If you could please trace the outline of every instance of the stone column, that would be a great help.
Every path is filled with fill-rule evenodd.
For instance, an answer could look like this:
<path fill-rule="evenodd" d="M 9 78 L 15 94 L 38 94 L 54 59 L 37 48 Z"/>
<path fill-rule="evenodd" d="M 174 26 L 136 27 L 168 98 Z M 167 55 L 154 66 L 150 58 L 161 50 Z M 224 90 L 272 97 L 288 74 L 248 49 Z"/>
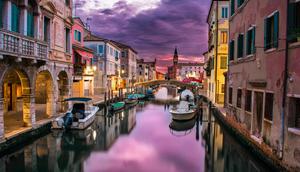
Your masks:
<path fill-rule="evenodd" d="M 31 94 L 24 94 L 23 97 L 23 116 L 24 126 L 29 127 L 33 127 L 31 126 L 35 125 L 36 120 L 35 111 L 35 99 L 33 95 Z"/>
<path fill-rule="evenodd" d="M 4 102 L 3 104 L 4 101 L 3 98 L 0 98 L 0 143 L 2 139 L 3 140 L 5 136 L 4 127 L 4 117 L 3 106 Z"/>

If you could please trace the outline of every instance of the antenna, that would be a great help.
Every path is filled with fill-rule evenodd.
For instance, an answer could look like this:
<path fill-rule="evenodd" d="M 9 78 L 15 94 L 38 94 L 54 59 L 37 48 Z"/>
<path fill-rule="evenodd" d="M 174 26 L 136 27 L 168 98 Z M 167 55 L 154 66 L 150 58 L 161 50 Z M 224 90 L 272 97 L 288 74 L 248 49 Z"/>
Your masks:
<path fill-rule="evenodd" d="M 77 8 L 82 6 L 82 3 L 80 2 L 78 2 L 74 4 L 74 15 L 76 18 L 77 14 L 76 16 L 77 10 Z"/>

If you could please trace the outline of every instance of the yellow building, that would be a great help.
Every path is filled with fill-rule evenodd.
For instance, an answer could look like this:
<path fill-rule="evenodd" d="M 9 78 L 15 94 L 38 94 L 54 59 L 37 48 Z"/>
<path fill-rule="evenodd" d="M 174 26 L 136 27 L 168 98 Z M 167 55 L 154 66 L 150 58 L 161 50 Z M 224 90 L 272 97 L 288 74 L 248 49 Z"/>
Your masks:
<path fill-rule="evenodd" d="M 207 89 L 207 96 L 214 102 L 212 103 L 222 104 L 224 103 L 225 83 L 225 78 L 223 73 L 227 71 L 228 55 L 228 32 L 229 26 L 228 22 L 229 14 L 229 0 L 213 0 L 211 4 L 209 13 L 207 18 L 207 22 L 209 27 L 208 36 L 208 51 L 206 57 L 206 64 L 207 84 L 208 88 Z"/>

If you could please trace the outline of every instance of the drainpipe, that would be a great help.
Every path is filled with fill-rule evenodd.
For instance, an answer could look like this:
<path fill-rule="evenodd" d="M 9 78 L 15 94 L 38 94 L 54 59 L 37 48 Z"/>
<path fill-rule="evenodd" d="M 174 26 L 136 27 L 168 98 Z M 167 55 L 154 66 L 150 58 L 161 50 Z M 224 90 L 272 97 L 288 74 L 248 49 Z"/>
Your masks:
<path fill-rule="evenodd" d="M 219 32 L 218 25 L 218 20 L 219 16 L 218 18 L 219 12 L 219 0 L 217 0 L 216 3 L 216 20 L 215 18 L 216 22 L 216 41 L 215 45 L 216 43 L 215 52 L 215 79 L 215 103 L 218 103 L 219 100 L 218 95 L 219 86 L 218 81 L 218 37 L 219 35 L 218 30 Z"/>
<path fill-rule="evenodd" d="M 283 92 L 282 99 L 281 118 L 281 132 L 280 149 L 280 153 L 279 155 L 280 159 L 283 159 L 284 150 L 285 128 L 285 123 L 286 107 L 287 89 L 288 85 L 288 81 L 289 73 L 288 68 L 289 58 L 288 60 L 289 54 L 289 45 L 288 38 L 289 30 L 288 23 L 289 19 L 288 10 L 289 4 L 289 0 L 287 0 L 286 3 L 286 31 L 285 50 L 285 55 L 284 74 L 284 79 Z"/>

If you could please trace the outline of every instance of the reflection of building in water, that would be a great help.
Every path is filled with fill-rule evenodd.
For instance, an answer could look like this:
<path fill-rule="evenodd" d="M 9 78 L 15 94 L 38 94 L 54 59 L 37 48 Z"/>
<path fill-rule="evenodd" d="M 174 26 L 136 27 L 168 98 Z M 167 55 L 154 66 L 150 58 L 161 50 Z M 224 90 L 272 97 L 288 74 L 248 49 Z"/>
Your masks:
<path fill-rule="evenodd" d="M 121 120 L 120 133 L 123 134 L 129 134 L 134 127 L 136 123 L 136 108 L 132 108 L 128 110 L 121 114 Z"/>
<path fill-rule="evenodd" d="M 205 171 L 222 171 L 226 172 L 239 171 L 247 171 L 251 172 L 266 171 L 271 171 L 262 162 L 258 162 L 257 158 L 250 154 L 247 149 L 246 149 L 231 136 L 226 130 L 222 129 L 218 122 L 212 117 L 214 116 L 209 117 L 207 109 L 204 109 L 204 114 L 202 131 L 202 135 L 206 143 L 205 146 L 206 155 L 205 156 L 205 165 L 206 163 Z"/>
<path fill-rule="evenodd" d="M 84 162 L 92 151 L 107 150 L 116 140 L 121 133 L 130 133 L 135 125 L 136 121 L 136 109 L 133 108 L 121 113 L 115 114 L 111 117 L 104 117 L 105 111 L 100 111 L 97 115 L 95 121 L 92 125 L 85 130 L 75 131 L 52 131 L 52 133 L 44 137 L 39 139 L 30 145 L 18 151 L 0 158 L 0 172 L 5 171 L 73 171 L 71 172 L 83 171 Z"/>

